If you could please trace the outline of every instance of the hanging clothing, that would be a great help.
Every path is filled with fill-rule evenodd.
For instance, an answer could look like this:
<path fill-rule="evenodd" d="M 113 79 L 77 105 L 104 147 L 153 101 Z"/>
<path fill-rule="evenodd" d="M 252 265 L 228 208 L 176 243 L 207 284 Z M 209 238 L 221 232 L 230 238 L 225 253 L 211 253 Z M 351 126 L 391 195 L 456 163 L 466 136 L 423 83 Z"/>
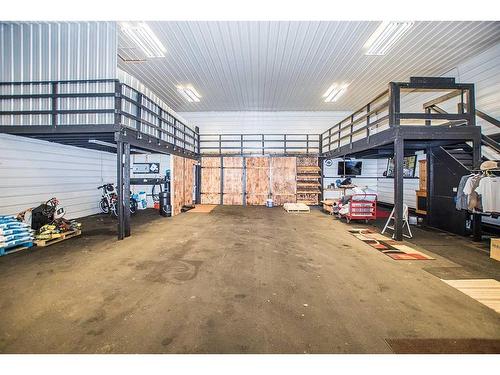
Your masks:
<path fill-rule="evenodd" d="M 474 175 L 469 177 L 466 182 L 463 191 L 468 197 L 468 204 L 467 206 L 470 211 L 482 211 L 481 200 L 479 194 L 475 191 L 479 184 L 481 180 L 481 175 Z"/>
<path fill-rule="evenodd" d="M 464 188 L 467 181 L 472 175 L 466 175 L 468 176 L 463 176 L 460 181 L 457 189 L 456 204 L 456 209 L 459 210 L 467 210 L 468 208 L 468 197 L 464 192 Z"/>
<path fill-rule="evenodd" d="M 484 177 L 480 179 L 477 187 L 475 189 L 476 193 L 480 194 L 481 198 L 482 206 L 484 212 L 496 213 L 500 213 L 500 177 Z"/>

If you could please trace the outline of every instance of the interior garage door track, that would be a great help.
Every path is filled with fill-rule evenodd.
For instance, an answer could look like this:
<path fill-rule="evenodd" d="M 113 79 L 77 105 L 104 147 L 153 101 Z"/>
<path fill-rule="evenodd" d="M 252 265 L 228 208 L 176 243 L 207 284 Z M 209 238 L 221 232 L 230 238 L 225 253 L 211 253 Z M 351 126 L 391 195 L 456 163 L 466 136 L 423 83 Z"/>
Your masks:
<path fill-rule="evenodd" d="M 210 213 L 185 213 L 173 218 L 161 218 L 154 212 L 140 212 L 133 220 L 133 236 L 121 242 L 115 240 L 115 222 L 107 217 L 97 216 L 84 219 L 83 236 L 51 246 L 0 257 L 0 353 L 380 353 L 403 352 L 499 352 L 500 315 L 451 287 L 423 269 L 427 267 L 451 267 L 457 265 L 434 254 L 437 260 L 415 261 L 395 261 L 356 239 L 346 231 L 349 227 L 315 210 L 308 214 L 288 214 L 279 208 L 220 206 Z"/>

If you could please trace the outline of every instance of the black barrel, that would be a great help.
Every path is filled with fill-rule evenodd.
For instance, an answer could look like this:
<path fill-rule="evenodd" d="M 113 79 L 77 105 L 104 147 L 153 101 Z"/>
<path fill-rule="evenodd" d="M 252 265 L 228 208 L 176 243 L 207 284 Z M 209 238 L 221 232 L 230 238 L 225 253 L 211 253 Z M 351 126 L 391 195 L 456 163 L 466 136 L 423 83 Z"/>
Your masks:
<path fill-rule="evenodd" d="M 171 215 L 170 194 L 169 192 L 163 191 L 159 193 L 159 212 L 161 216 L 170 217 Z"/>

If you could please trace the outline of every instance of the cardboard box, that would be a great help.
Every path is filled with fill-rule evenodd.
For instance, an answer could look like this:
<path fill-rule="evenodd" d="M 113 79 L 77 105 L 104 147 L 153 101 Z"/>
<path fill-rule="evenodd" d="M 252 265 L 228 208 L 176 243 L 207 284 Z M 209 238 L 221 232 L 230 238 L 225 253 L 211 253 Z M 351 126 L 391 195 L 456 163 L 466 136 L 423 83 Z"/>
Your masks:
<path fill-rule="evenodd" d="M 500 238 L 491 238 L 490 249 L 490 257 L 498 261 L 500 261 Z"/>

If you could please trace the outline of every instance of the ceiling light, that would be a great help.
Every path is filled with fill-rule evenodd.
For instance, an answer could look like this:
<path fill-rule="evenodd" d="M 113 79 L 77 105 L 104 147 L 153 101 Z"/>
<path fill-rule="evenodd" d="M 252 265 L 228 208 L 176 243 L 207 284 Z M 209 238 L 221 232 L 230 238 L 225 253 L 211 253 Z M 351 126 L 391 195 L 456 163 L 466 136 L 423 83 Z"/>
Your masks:
<path fill-rule="evenodd" d="M 141 48 L 148 58 L 165 57 L 166 49 L 148 25 L 144 22 L 140 22 L 136 24 L 132 24 L 128 22 L 122 22 L 121 27 L 122 31 L 137 45 Z"/>
<path fill-rule="evenodd" d="M 183 86 L 179 85 L 178 87 L 177 85 L 177 90 L 181 95 L 185 99 L 189 102 L 199 102 L 201 97 L 201 96 L 191 85 L 185 86 Z"/>
<path fill-rule="evenodd" d="M 323 95 L 323 98 L 325 98 L 324 102 L 335 102 L 344 94 L 347 89 L 349 85 L 348 83 L 333 83 L 329 88 Z"/>
<path fill-rule="evenodd" d="M 366 56 L 367 55 L 385 55 L 396 42 L 403 37 L 404 34 L 413 26 L 413 22 L 395 22 L 383 21 L 366 42 L 364 46 Z"/>

